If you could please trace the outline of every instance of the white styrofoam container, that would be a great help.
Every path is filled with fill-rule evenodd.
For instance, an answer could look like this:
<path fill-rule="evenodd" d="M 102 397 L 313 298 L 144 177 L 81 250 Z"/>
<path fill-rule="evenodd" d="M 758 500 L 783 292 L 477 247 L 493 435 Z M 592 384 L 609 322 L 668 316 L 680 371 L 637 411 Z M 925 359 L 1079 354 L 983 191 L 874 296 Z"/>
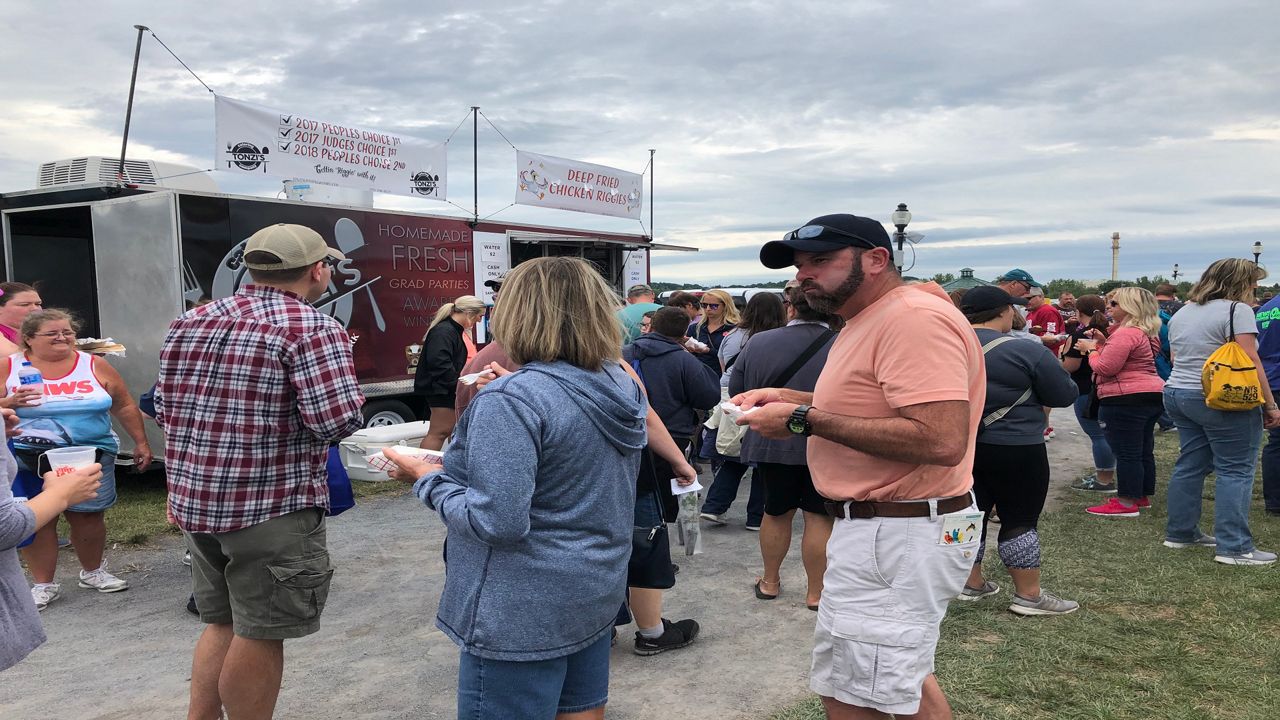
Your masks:
<path fill-rule="evenodd" d="M 351 479 L 372 482 L 378 482 L 390 480 L 386 472 L 369 467 L 365 460 L 365 456 L 372 454 L 385 447 L 392 446 L 408 446 L 417 447 L 428 432 L 429 421 L 416 421 L 407 423 L 362 429 L 339 443 L 343 464 Z"/>

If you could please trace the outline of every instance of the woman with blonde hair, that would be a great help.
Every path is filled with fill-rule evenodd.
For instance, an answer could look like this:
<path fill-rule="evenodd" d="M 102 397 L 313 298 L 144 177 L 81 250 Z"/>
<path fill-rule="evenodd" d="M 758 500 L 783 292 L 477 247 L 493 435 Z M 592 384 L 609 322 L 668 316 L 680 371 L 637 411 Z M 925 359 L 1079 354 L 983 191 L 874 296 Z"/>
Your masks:
<path fill-rule="evenodd" d="M 441 467 L 388 451 L 400 466 L 396 478 L 414 481 L 414 492 L 448 527 L 447 574 L 435 624 L 460 648 L 457 716 L 488 720 L 512 718 L 603 718 L 607 701 L 611 629 L 624 597 L 632 539 L 635 483 L 646 438 L 647 403 L 638 383 L 622 368 L 620 353 L 622 331 L 608 285 L 591 266 L 579 258 L 547 257 L 521 262 L 506 279 L 493 319 L 494 336 L 520 369 L 493 380 L 469 403 Z"/>
<path fill-rule="evenodd" d="M 1155 358 L 1159 350 L 1160 320 L 1158 306 L 1152 293 L 1140 287 L 1122 287 L 1113 291 L 1109 303 L 1113 324 L 1109 336 L 1096 328 L 1089 331 L 1090 339 L 1076 341 L 1075 348 L 1086 356 L 1092 369 L 1099 403 L 1097 417 L 1116 459 L 1117 496 L 1100 505 L 1087 508 L 1089 514 L 1110 517 L 1137 517 L 1141 508 L 1150 507 L 1155 488 L 1154 428 L 1163 410 L 1163 382 L 1156 371 Z"/>
<path fill-rule="evenodd" d="M 1280 412 L 1265 377 L 1259 377 L 1264 404 L 1262 410 L 1224 411 L 1206 406 L 1202 383 L 1202 369 L 1209 356 L 1234 336 L 1256 369 L 1263 367 L 1257 351 L 1257 329 L 1251 304 L 1257 283 L 1268 273 L 1248 259 L 1220 259 L 1209 266 L 1189 295 L 1188 301 L 1169 321 L 1169 337 L 1174 363 L 1164 394 L 1164 402 L 1179 431 L 1180 451 L 1169 484 L 1165 546 L 1173 549 L 1198 546 L 1216 547 L 1215 561 L 1233 565 L 1266 565 L 1275 562 L 1276 554 L 1256 549 L 1247 523 L 1263 427 L 1280 427 Z M 1214 537 L 1199 530 L 1204 481 L 1209 471 L 1216 474 Z"/>
<path fill-rule="evenodd" d="M 700 299 L 702 313 L 699 319 L 689 325 L 686 335 L 709 347 L 706 351 L 694 350 L 695 356 L 719 376 L 722 372 L 718 355 L 720 347 L 728 333 L 734 329 L 740 320 L 740 315 L 729 293 L 722 289 L 714 289 L 704 292 Z"/>
<path fill-rule="evenodd" d="M 414 381 L 415 393 L 424 397 L 425 418 L 430 420 L 428 433 L 421 442 L 421 448 L 440 450 L 453 431 L 456 420 L 454 409 L 457 383 L 461 371 L 469 358 L 466 336 L 483 316 L 486 308 L 483 301 L 473 295 L 463 295 L 452 302 L 442 305 L 435 315 L 423 341 Z"/>

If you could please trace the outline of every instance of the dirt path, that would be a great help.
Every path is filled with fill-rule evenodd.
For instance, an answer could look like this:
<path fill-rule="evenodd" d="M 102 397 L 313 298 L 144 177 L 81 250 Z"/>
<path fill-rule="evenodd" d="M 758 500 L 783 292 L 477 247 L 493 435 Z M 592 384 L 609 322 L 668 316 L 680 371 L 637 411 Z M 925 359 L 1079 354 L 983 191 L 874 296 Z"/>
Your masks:
<path fill-rule="evenodd" d="M 410 495 L 369 501 L 330 522 L 330 547 L 338 570 L 320 633 L 287 644 L 284 685 L 277 711 L 278 718 L 453 718 L 458 649 L 432 625 L 445 570 L 440 554 L 443 526 Z M 778 601 L 760 602 L 751 593 L 751 582 L 759 572 L 757 534 L 743 530 L 745 493 L 729 513 L 730 526 L 704 528 L 704 555 L 675 557 L 681 568 L 676 588 L 668 593 L 665 614 L 672 618 L 694 617 L 704 626 L 701 639 L 689 648 L 645 659 L 632 653 L 632 628 L 624 628 L 612 656 L 609 717 L 625 720 L 667 717 L 687 719 L 761 718 L 806 696 L 814 613 L 804 608 L 798 532 L 783 573 L 783 595 Z M 22 663 L 0 675 L 0 717 L 19 719 L 53 716 L 78 719 L 175 718 L 185 715 L 191 651 L 202 625 L 184 610 L 189 584 L 179 539 L 167 538 L 155 548 L 108 552 L 113 568 L 133 584 L 129 592 L 100 595 L 75 587 L 72 556 L 63 554 L 58 574 L 66 594 L 43 614 L 50 641 Z M 1052 416 L 1059 436 L 1049 446 L 1054 488 L 1065 488 L 1089 463 L 1089 444 L 1068 409 Z"/>

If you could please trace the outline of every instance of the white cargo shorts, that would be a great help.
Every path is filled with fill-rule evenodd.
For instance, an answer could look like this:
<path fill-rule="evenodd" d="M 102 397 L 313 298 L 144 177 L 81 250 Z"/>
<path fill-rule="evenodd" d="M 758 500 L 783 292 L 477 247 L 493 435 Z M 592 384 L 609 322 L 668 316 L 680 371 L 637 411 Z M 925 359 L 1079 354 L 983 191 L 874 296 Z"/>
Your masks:
<path fill-rule="evenodd" d="M 961 542 L 942 542 L 942 518 L 876 518 L 866 519 L 837 519 L 827 547 L 827 568 L 816 628 L 810 686 L 814 692 L 850 705 L 871 708 L 890 714 L 912 714 L 918 712 L 923 681 L 932 672 L 940 624 L 949 602 L 961 592 L 977 553 L 979 532 Z M 975 506 L 964 512 L 977 512 Z"/>

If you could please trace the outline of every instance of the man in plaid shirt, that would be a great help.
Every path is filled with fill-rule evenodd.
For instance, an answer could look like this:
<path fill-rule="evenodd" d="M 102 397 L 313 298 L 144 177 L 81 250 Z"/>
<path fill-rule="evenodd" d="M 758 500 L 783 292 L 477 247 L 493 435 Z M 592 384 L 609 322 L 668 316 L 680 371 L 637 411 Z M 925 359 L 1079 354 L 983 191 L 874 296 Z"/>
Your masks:
<path fill-rule="evenodd" d="M 327 552 L 324 515 L 329 503 L 325 465 L 329 445 L 361 428 L 363 397 L 356 382 L 349 336 L 340 324 L 309 305 L 329 288 L 333 264 L 344 257 L 313 230 L 302 226 L 279 224 L 259 230 L 245 243 L 244 261 L 254 282 L 231 296 L 191 311 L 172 323 L 161 351 L 159 382 L 155 394 L 156 418 L 167 434 L 166 462 L 171 509 L 191 551 L 195 601 L 207 628 L 194 648 L 189 718 L 220 718 L 224 707 L 233 718 L 271 718 L 278 694 L 283 668 L 283 640 L 316 633 L 333 572 Z"/>

